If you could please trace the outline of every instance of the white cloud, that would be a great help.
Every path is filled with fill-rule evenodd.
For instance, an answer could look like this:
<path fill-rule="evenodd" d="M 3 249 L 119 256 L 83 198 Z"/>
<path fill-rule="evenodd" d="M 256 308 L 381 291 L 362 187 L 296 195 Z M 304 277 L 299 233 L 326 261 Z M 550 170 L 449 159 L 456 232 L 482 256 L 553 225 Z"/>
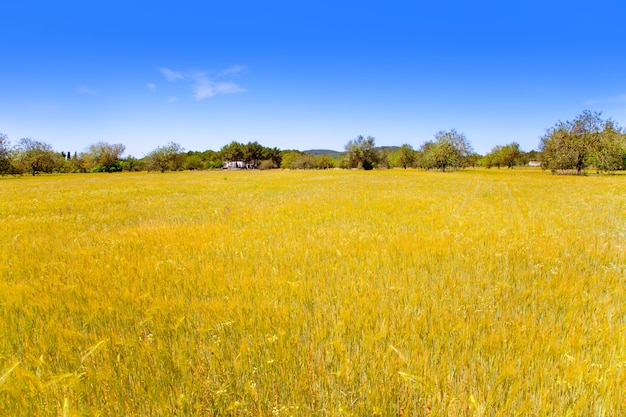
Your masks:
<path fill-rule="evenodd" d="M 201 100 L 213 97 L 222 94 L 233 94 L 245 92 L 246 89 L 231 81 L 223 80 L 218 82 L 215 78 L 224 78 L 236 75 L 245 70 L 246 66 L 236 65 L 218 72 L 216 76 L 212 77 L 203 72 L 183 72 L 165 68 L 159 69 L 168 81 L 173 82 L 180 80 L 187 81 L 192 84 L 193 97 L 197 100 Z"/>
<path fill-rule="evenodd" d="M 245 89 L 234 83 L 230 82 L 216 82 L 207 78 L 203 75 L 198 75 L 193 78 L 194 84 L 193 88 L 194 94 L 194 98 L 197 100 L 201 100 L 213 97 L 219 94 L 233 94 L 247 91 Z"/>
<path fill-rule="evenodd" d="M 247 68 L 246 66 L 240 65 L 234 65 L 231 67 L 226 69 L 219 72 L 218 76 L 222 77 L 223 76 L 236 75 L 246 70 Z"/>
<path fill-rule="evenodd" d="M 146 86 L 148 89 L 152 90 L 156 89 L 156 84 L 152 83 L 147 83 Z"/>
<path fill-rule="evenodd" d="M 168 81 L 172 82 L 176 81 L 180 79 L 181 80 L 185 78 L 184 74 L 182 72 L 174 71 L 170 69 L 166 68 L 159 68 L 160 71 L 165 77 Z"/>
<path fill-rule="evenodd" d="M 173 96 L 168 99 L 168 103 L 173 103 L 177 101 L 177 97 L 175 96 Z"/>
<path fill-rule="evenodd" d="M 96 95 L 96 91 L 84 86 L 80 86 L 78 89 L 78 93 L 84 95 L 94 96 Z"/>

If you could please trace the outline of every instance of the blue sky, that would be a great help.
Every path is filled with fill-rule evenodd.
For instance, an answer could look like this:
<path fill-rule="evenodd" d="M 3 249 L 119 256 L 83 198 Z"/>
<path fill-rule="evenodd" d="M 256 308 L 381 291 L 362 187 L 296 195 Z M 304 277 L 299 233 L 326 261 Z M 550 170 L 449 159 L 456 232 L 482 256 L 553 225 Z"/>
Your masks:
<path fill-rule="evenodd" d="M 517 141 L 524 150 L 536 149 L 541 135 L 558 121 L 571 119 L 586 109 L 601 112 L 626 126 L 626 34 L 623 28 L 626 4 L 623 0 L 571 1 L 332 1 L 154 1 L 21 1 L 4 1 L 0 6 L 3 27 L 0 37 L 0 130 L 15 144 L 22 136 L 44 141 L 60 151 L 82 152 L 91 144 L 101 141 L 126 144 L 127 154 L 140 157 L 173 140 L 188 150 L 217 150 L 231 141 L 257 141 L 265 146 L 302 150 L 320 148 L 343 150 L 345 143 L 361 134 L 374 136 L 378 145 L 412 144 L 416 149 L 438 131 L 453 129 L 465 134 L 478 153 L 486 153 L 494 146 Z"/>

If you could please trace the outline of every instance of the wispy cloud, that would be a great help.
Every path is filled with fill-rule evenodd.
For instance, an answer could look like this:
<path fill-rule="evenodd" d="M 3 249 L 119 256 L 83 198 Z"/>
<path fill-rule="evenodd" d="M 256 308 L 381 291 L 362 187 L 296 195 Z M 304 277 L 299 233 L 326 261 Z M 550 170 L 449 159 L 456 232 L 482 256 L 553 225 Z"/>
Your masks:
<path fill-rule="evenodd" d="M 233 65 L 231 67 L 221 71 L 218 74 L 219 77 L 237 75 L 246 70 L 247 68 L 246 66 L 240 65 Z"/>
<path fill-rule="evenodd" d="M 185 77 L 183 73 L 166 68 L 159 68 L 159 70 L 165 77 L 168 81 L 173 82 L 175 81 L 184 79 Z"/>
<path fill-rule="evenodd" d="M 167 68 L 159 68 L 159 70 L 169 82 L 175 82 L 179 80 L 191 82 L 192 84 L 193 97 L 197 100 L 202 100 L 223 94 L 233 94 L 245 92 L 246 89 L 227 79 L 237 75 L 244 71 L 247 67 L 240 65 L 236 65 L 219 72 L 213 77 L 204 72 L 185 72 L 177 71 Z"/>
<path fill-rule="evenodd" d="M 173 96 L 168 99 L 168 103 L 173 103 L 177 101 L 177 97 L 175 96 Z"/>
<path fill-rule="evenodd" d="M 78 93 L 82 95 L 94 96 L 96 95 L 96 91 L 85 86 L 80 86 L 78 89 Z"/>
<path fill-rule="evenodd" d="M 146 87 L 151 90 L 155 90 L 156 88 L 156 84 L 152 83 L 148 83 L 147 82 Z"/>
<path fill-rule="evenodd" d="M 233 94 L 247 91 L 235 83 L 226 81 L 222 82 L 215 81 L 202 74 L 197 74 L 192 77 L 194 83 L 193 90 L 194 94 L 193 95 L 196 100 L 201 100 L 213 97 L 219 94 Z"/>
<path fill-rule="evenodd" d="M 591 99 L 584 102 L 588 105 L 605 104 L 613 104 L 626 103 L 626 94 L 622 94 L 622 95 L 615 96 L 610 98 L 598 99 Z"/>

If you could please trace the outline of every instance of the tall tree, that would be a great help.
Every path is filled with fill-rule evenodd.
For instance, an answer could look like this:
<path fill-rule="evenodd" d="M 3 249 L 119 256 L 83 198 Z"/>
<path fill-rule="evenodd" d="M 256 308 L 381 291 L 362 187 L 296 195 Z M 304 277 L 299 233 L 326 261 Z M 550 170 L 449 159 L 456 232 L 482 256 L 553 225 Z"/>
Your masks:
<path fill-rule="evenodd" d="M 41 172 L 50 173 L 61 166 L 62 160 L 60 153 L 54 151 L 50 145 L 46 143 L 29 138 L 21 138 L 15 149 L 15 162 L 18 172 L 30 172 L 33 176 Z"/>
<path fill-rule="evenodd" d="M 548 129 L 545 135 L 541 138 L 540 147 L 542 154 L 542 168 L 549 169 L 554 173 L 572 171 L 579 175 L 591 164 L 595 164 L 599 169 L 606 170 L 618 169 L 623 163 L 619 163 L 620 157 L 623 161 L 623 154 L 620 150 L 624 141 L 624 132 L 611 120 L 602 120 L 601 113 L 585 110 L 572 121 L 559 122 L 552 128 Z"/>
<path fill-rule="evenodd" d="M 106 172 L 111 172 L 115 170 L 121 170 L 122 165 L 119 160 L 126 148 L 123 144 L 111 144 L 104 142 L 99 142 L 89 146 L 87 153 L 97 167 L 99 167 Z"/>
<path fill-rule="evenodd" d="M 457 168 L 465 166 L 465 160 L 473 151 L 471 144 L 467 139 L 464 134 L 458 132 L 454 129 L 447 131 L 440 131 L 436 133 L 434 142 L 426 142 L 423 147 L 423 162 L 426 168 L 435 168 L 440 169 L 445 172 L 446 169 L 452 167 Z"/>
<path fill-rule="evenodd" d="M 501 155 L 500 157 L 503 165 L 509 168 L 513 168 L 517 163 L 520 157 L 521 153 L 519 144 L 515 142 L 511 143 L 503 146 L 501 150 Z"/>
<path fill-rule="evenodd" d="M 257 167 L 259 163 L 263 158 L 265 148 L 257 142 L 248 142 L 243 148 L 243 157 L 244 161 L 248 164 L 252 164 Z"/>
<path fill-rule="evenodd" d="M 170 170 L 176 171 L 182 168 L 186 155 L 183 153 L 184 149 L 179 143 L 171 142 L 169 144 L 162 147 L 157 148 L 147 155 L 148 167 L 151 170 L 157 170 L 163 173 L 164 172 Z"/>
<path fill-rule="evenodd" d="M 276 167 L 280 167 L 282 161 L 281 150 L 276 147 L 272 148 L 265 148 L 263 155 L 263 159 L 266 160 L 270 160 L 273 166 Z"/>
<path fill-rule="evenodd" d="M 626 134 L 624 134 L 624 130 L 618 127 L 611 121 L 605 123 L 604 129 L 600 134 L 598 147 L 592 158 L 592 164 L 600 171 L 608 172 L 626 169 Z"/>
<path fill-rule="evenodd" d="M 521 154 L 519 143 L 513 142 L 503 146 L 497 145 L 484 157 L 483 162 L 485 167 L 490 168 L 494 166 L 499 167 L 504 166 L 511 168 L 519 162 Z"/>
<path fill-rule="evenodd" d="M 236 141 L 233 141 L 228 144 L 222 147 L 219 152 L 222 158 L 226 162 L 243 161 L 244 155 L 243 149 L 244 145 Z"/>
<path fill-rule="evenodd" d="M 315 164 L 316 168 L 321 169 L 330 169 L 335 167 L 335 161 L 330 155 L 324 154 L 319 155 L 315 156 Z"/>
<path fill-rule="evenodd" d="M 12 170 L 11 167 L 10 143 L 7 135 L 0 132 L 0 175 L 10 174 Z"/>
<path fill-rule="evenodd" d="M 396 163 L 401 167 L 405 169 L 409 167 L 413 167 L 415 163 L 416 159 L 415 152 L 411 145 L 407 144 L 403 144 L 396 152 Z"/>
<path fill-rule="evenodd" d="M 371 170 L 376 167 L 380 160 L 380 154 L 375 145 L 375 138 L 371 136 L 366 137 L 360 135 L 353 140 L 349 141 L 345 148 L 348 154 L 349 168 L 361 168 L 365 170 Z"/>

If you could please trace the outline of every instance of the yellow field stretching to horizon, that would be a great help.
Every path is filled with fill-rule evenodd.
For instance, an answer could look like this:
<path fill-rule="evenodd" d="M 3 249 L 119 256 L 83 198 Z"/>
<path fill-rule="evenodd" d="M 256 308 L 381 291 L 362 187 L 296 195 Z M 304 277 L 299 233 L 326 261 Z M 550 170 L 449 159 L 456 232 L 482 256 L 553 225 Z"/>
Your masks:
<path fill-rule="evenodd" d="M 466 170 L 450 173 L 409 170 L 363 171 L 288 171 L 85 174 L 0 179 L 0 415 L 63 416 L 613 416 L 626 414 L 626 176 L 559 177 L 534 168 L 509 170 Z"/>

